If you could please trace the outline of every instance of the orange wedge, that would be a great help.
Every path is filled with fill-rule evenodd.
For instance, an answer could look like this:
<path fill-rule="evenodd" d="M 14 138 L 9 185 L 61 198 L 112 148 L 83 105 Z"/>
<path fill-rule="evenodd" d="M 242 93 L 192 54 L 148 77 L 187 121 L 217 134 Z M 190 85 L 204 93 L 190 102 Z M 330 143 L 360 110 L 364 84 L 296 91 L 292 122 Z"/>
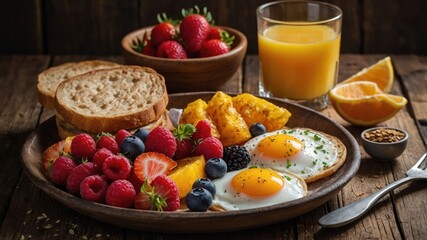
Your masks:
<path fill-rule="evenodd" d="M 376 83 L 381 91 L 388 93 L 392 86 L 394 78 L 394 73 L 393 68 L 390 57 L 386 57 L 369 67 L 363 69 L 359 72 L 342 82 L 343 83 L 347 83 L 359 81 L 368 81 Z"/>
<path fill-rule="evenodd" d="M 405 97 L 388 94 L 383 93 L 379 87 L 375 83 L 367 81 L 357 81 L 338 85 L 330 91 L 329 95 L 333 106 L 340 116 L 347 121 L 355 125 L 364 126 L 371 126 L 387 120 L 394 116 L 398 112 L 406 105 L 407 101 Z"/>

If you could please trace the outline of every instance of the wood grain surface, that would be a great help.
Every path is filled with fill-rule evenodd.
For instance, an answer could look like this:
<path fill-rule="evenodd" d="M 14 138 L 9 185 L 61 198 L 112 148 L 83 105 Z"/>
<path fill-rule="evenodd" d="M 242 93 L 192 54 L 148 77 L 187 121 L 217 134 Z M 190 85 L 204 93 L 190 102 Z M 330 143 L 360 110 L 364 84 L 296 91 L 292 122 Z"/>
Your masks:
<path fill-rule="evenodd" d="M 156 14 L 164 12 L 174 18 L 181 17 L 181 8 L 189 8 L 195 5 L 208 7 L 216 20 L 216 24 L 228 26 L 242 31 L 248 38 L 248 53 L 257 54 L 256 23 L 256 8 L 269 0 L 179 0 L 164 0 L 160 2 L 153 0 L 106 0 L 37 0 L 28 2 L 23 0 L 7 1 L 0 1 L 0 26 L 3 36 L 0 40 L 0 53 L 11 54 L 120 54 L 120 40 L 128 32 L 157 23 Z M 425 28 L 427 5 L 426 1 L 422 0 L 403 1 L 397 0 L 321 0 L 339 6 L 343 11 L 343 29 L 341 49 L 343 53 L 409 53 L 427 54 L 427 32 Z"/>
<path fill-rule="evenodd" d="M 0 165 L 0 180 L 3 184 L 0 202 L 0 239 L 53 239 L 61 237 L 63 239 L 228 239 L 417 239 L 427 239 L 427 208 L 425 202 L 427 191 L 424 182 L 416 182 L 400 187 L 385 197 L 366 215 L 356 222 L 337 229 L 322 229 L 317 222 L 319 218 L 328 212 L 366 196 L 391 182 L 403 177 L 405 173 L 425 151 L 427 104 L 426 93 L 427 81 L 427 57 L 412 55 L 391 55 L 395 71 L 395 82 L 391 93 L 402 95 L 408 98 L 408 105 L 393 118 L 379 125 L 403 128 L 410 136 L 407 150 L 395 161 L 386 163 L 370 158 L 361 147 L 362 160 L 360 168 L 355 177 L 330 201 L 301 216 L 275 224 L 247 230 L 213 234 L 168 234 L 140 231 L 117 227 L 94 220 L 69 209 L 38 189 L 22 171 L 20 160 L 20 151 L 27 136 L 42 122 L 51 116 L 54 112 L 44 110 L 36 101 L 35 87 L 37 74 L 44 69 L 64 62 L 91 59 L 103 59 L 120 62 L 122 58 L 113 56 L 100 57 L 88 55 L 81 56 L 0 56 Z M 384 57 L 384 55 L 342 55 L 340 61 L 340 81 Z M 238 91 L 257 93 L 258 71 L 258 58 L 250 54 L 245 61 L 242 83 L 230 83 Z M 359 135 L 364 128 L 352 126 L 339 117 L 332 107 L 320 112 L 341 124 L 359 140 Z"/>

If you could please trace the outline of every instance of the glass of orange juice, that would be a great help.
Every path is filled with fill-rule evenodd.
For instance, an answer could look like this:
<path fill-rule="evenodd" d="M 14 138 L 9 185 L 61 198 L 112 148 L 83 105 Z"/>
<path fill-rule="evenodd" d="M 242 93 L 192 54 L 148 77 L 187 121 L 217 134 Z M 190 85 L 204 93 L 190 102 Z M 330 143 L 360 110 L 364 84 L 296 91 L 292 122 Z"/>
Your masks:
<path fill-rule="evenodd" d="M 297 1 L 280 1 L 263 4 L 257 8 L 258 47 L 260 64 L 260 96 L 271 96 L 295 100 L 299 103 L 318 110 L 325 108 L 328 104 L 328 92 L 335 84 L 337 78 L 339 59 L 342 17 L 342 11 L 336 6 L 323 2 L 295 0 Z"/>

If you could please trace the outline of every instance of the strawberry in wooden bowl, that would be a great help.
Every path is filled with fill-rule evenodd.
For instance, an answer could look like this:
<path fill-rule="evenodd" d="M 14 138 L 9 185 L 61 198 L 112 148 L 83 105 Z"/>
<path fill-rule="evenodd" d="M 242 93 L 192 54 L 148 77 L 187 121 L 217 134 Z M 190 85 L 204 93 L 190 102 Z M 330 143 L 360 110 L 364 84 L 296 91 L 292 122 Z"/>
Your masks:
<path fill-rule="evenodd" d="M 247 39 L 240 31 L 227 27 L 213 25 L 212 15 L 204 8 L 201 12 L 198 6 L 194 8 L 182 11 L 184 17 L 179 20 L 168 19 L 165 14 L 158 15 L 159 24 L 139 29 L 128 34 L 122 40 L 123 55 L 126 63 L 154 68 L 165 77 L 168 92 L 180 92 L 214 90 L 219 89 L 229 78 L 240 77 L 241 65 L 247 49 Z"/>

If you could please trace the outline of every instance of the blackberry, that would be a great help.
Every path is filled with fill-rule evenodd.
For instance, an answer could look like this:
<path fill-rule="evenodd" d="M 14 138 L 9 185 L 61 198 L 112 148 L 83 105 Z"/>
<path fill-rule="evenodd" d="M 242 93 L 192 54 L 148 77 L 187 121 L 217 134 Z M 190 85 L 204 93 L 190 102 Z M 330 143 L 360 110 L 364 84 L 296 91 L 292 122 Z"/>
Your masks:
<path fill-rule="evenodd" d="M 224 148 L 223 157 L 224 161 L 227 163 L 227 171 L 232 171 L 241 169 L 246 168 L 250 160 L 250 155 L 246 148 L 243 146 L 234 145 L 236 146 L 229 146 Z"/>

